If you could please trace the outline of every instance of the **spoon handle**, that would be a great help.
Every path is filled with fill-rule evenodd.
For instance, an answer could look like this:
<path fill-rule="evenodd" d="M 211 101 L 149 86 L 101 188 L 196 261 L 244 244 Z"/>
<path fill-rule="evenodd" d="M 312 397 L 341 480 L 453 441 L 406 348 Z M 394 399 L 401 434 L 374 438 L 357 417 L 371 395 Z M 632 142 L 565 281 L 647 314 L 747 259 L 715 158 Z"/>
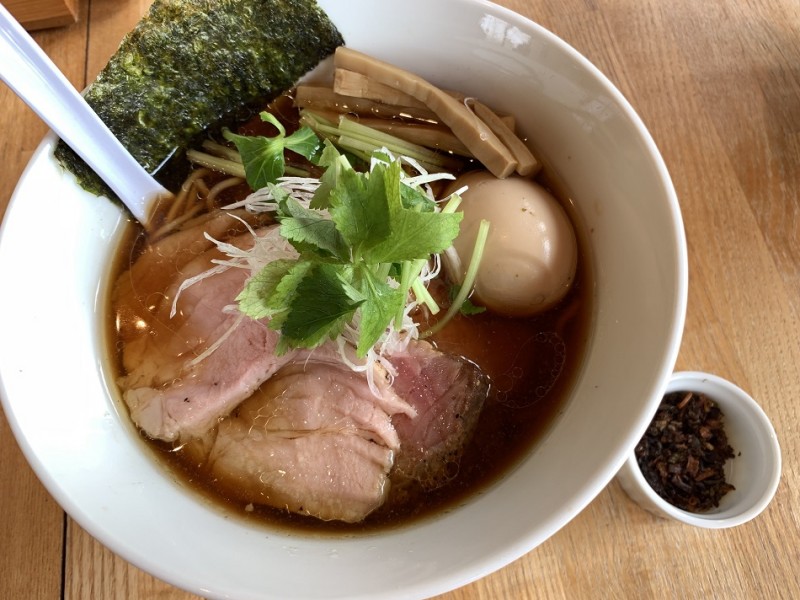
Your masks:
<path fill-rule="evenodd" d="M 169 194 L 130 154 L 49 58 L 4 7 L 0 4 L 0 78 L 101 177 L 118 196 L 137 220 L 146 225 L 155 200 Z"/>

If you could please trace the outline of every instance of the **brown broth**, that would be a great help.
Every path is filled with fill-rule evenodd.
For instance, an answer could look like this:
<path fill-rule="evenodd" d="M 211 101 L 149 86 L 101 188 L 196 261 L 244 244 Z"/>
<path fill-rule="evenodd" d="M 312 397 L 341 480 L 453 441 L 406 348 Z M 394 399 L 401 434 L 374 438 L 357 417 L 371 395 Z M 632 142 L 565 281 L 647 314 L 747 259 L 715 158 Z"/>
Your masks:
<path fill-rule="evenodd" d="M 261 523 L 315 534 L 369 532 L 402 525 L 452 509 L 498 480 L 532 449 L 554 420 L 565 403 L 580 368 L 590 332 L 592 285 L 582 252 L 574 286 L 562 302 L 542 315 L 524 319 L 504 317 L 487 313 L 467 317 L 459 316 L 435 336 L 434 342 L 440 350 L 465 357 L 477 364 L 492 379 L 491 392 L 481 415 L 477 429 L 461 460 L 457 477 L 445 487 L 433 491 L 411 490 L 403 503 L 397 503 L 391 496 L 388 502 L 359 524 L 328 522 L 288 513 L 264 506 L 245 507 L 245 503 L 225 497 L 197 465 L 171 444 L 142 438 L 158 459 L 180 483 L 228 512 Z M 107 310 L 115 377 L 122 373 L 114 325 L 113 310 Z M 120 251 L 119 270 L 128 269 L 131 245 Z"/>
<path fill-rule="evenodd" d="M 533 448 L 563 408 L 580 370 L 590 334 L 593 306 L 593 286 L 585 234 L 580 225 L 580 221 L 557 179 L 551 176 L 538 178 L 562 202 L 576 225 L 579 248 L 576 278 L 570 291 L 560 303 L 542 314 L 528 318 L 508 318 L 487 312 L 469 317 L 458 316 L 432 339 L 441 351 L 467 358 L 479 366 L 491 380 L 491 390 L 474 435 L 459 464 L 457 475 L 449 484 L 433 491 L 404 489 L 402 494 L 390 494 L 389 500 L 359 524 L 327 522 L 263 506 L 254 506 L 226 497 L 207 474 L 184 452 L 173 445 L 140 436 L 156 458 L 178 482 L 228 513 L 273 527 L 316 534 L 351 534 L 377 531 L 406 524 L 453 509 L 501 478 Z M 120 339 L 116 330 L 116 317 L 109 292 L 106 315 L 113 380 L 122 374 Z M 113 280 L 131 265 L 141 249 L 142 235 L 134 232 L 122 244 L 118 252 Z M 435 295 L 443 298 L 445 284 L 441 282 L 432 288 Z M 122 413 L 128 412 L 120 399 Z"/>

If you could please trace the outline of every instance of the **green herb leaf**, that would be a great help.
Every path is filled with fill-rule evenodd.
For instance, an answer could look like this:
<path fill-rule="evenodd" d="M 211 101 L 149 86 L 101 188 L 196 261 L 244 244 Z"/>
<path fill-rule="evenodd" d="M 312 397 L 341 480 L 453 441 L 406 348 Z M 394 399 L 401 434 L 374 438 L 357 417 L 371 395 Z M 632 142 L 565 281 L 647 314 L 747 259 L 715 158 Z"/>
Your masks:
<path fill-rule="evenodd" d="M 408 261 L 427 258 L 431 254 L 441 252 L 450 246 L 458 231 L 463 214 L 423 213 L 403 209 L 393 214 L 391 235 L 370 250 L 365 259 L 373 263 Z"/>
<path fill-rule="evenodd" d="M 403 207 L 421 212 L 434 212 L 436 203 L 427 196 L 427 195 L 417 188 L 407 185 L 402 185 L 400 189 L 401 193 L 401 198 Z"/>
<path fill-rule="evenodd" d="M 270 304 L 273 309 L 273 313 L 269 322 L 269 327 L 274 330 L 280 330 L 288 316 L 294 301 L 298 294 L 298 290 L 300 285 L 305 279 L 314 266 L 312 262 L 302 260 L 298 260 L 285 274 L 275 288 L 274 292 L 268 298 Z"/>
<path fill-rule="evenodd" d="M 225 139 L 234 143 L 242 158 L 244 166 L 248 185 L 254 190 L 262 189 L 270 183 L 276 182 L 279 177 L 283 176 L 285 169 L 283 135 L 272 138 L 267 138 L 263 136 L 245 136 L 236 134 L 228 130 L 224 130 L 223 135 Z"/>
<path fill-rule="evenodd" d="M 359 173 L 352 169 L 341 168 L 335 188 L 331 190 L 331 203 L 330 214 L 338 229 L 347 243 L 352 247 L 356 259 L 366 250 L 378 244 L 391 234 L 390 214 L 387 199 L 387 189 L 382 167 L 377 167 L 370 173 Z"/>
<path fill-rule="evenodd" d="M 222 131 L 225 139 L 234 143 L 242 158 L 248 184 L 253 190 L 259 190 L 276 181 L 285 174 L 286 169 L 284 151 L 287 148 L 309 159 L 315 158 L 321 147 L 321 142 L 314 132 L 308 127 L 301 128 L 288 137 L 284 127 L 273 114 L 265 111 L 260 114 L 262 120 L 271 124 L 277 128 L 278 135 L 270 138 L 262 136 L 249 136 L 239 135 L 227 130 Z"/>
<path fill-rule="evenodd" d="M 355 311 L 364 301 L 343 277 L 343 270 L 339 265 L 315 264 L 296 288 L 296 293 L 287 316 L 280 331 L 291 346 L 297 347 L 314 348 L 328 339 L 333 339 L 342 332 L 344 326 L 352 317 Z"/>
<path fill-rule="evenodd" d="M 323 149 L 317 160 L 317 165 L 326 169 L 320 178 L 320 185 L 315 193 L 310 205 L 311 208 L 318 209 L 329 209 L 331 200 L 331 190 L 336 187 L 341 169 L 353 169 L 348 161 L 336 148 L 328 139 L 323 142 Z"/>
<path fill-rule="evenodd" d="M 322 143 L 320 139 L 311 128 L 304 126 L 285 138 L 285 147 L 313 162 L 317 162 L 322 147 Z"/>
<path fill-rule="evenodd" d="M 357 348 L 357 355 L 363 358 L 379 339 L 395 315 L 405 304 L 405 296 L 402 290 L 393 288 L 387 284 L 385 279 L 380 280 L 370 268 L 364 268 L 362 272 L 364 285 L 361 290 L 366 299 L 361 306 L 360 336 Z"/>
<path fill-rule="evenodd" d="M 421 190 L 412 188 L 403 182 L 400 161 L 376 162 L 368 173 L 356 172 L 345 157 L 326 141 L 319 162 L 327 166 L 321 184 L 328 189 L 314 198 L 311 208 L 306 208 L 282 189 L 268 183 L 277 201 L 281 235 L 301 253 L 301 259 L 258 274 L 244 290 L 240 302 L 247 314 L 271 317 L 269 327 L 281 331 L 278 353 L 297 347 L 311 348 L 340 335 L 358 312 L 357 355 L 363 358 L 381 338 L 394 319 L 399 325 L 412 286 L 418 299 L 426 290 L 417 277 L 430 255 L 448 248 L 458 233 L 462 214 L 435 210 L 435 206 Z"/>
<path fill-rule="evenodd" d="M 259 115 L 262 121 L 272 124 L 278 131 L 277 138 L 284 138 L 286 134 L 285 128 L 281 122 L 271 113 L 267 111 L 263 111 L 259 113 Z"/>
<path fill-rule="evenodd" d="M 460 223 L 463 217 L 463 213 L 450 213 L 420 212 L 403 206 L 401 192 L 400 167 L 399 161 L 395 161 L 387 167 L 377 166 L 370 174 L 370 180 L 382 173 L 383 181 L 384 200 L 388 211 L 389 233 L 365 253 L 364 260 L 371 263 L 400 262 L 428 258 L 431 254 L 441 252 L 451 245 L 453 239 L 458 235 Z"/>
<path fill-rule="evenodd" d="M 349 248 L 336 227 L 335 223 L 320 212 L 316 210 L 304 208 L 301 204 L 291 197 L 287 197 L 279 202 L 282 216 L 280 218 L 280 231 L 282 236 L 289 241 L 301 252 L 313 251 L 328 257 L 333 257 L 341 261 L 347 261 L 349 257 Z"/>
<path fill-rule="evenodd" d="M 280 314 L 286 311 L 290 299 L 300 282 L 312 265 L 309 263 L 296 260 L 283 259 L 271 262 L 254 275 L 250 277 L 243 289 L 236 298 L 241 312 L 254 319 L 271 318 L 270 326 L 280 327 Z"/>
<path fill-rule="evenodd" d="M 460 311 L 462 315 L 469 316 L 480 314 L 485 312 L 486 308 L 482 306 L 476 305 L 468 299 L 461 304 Z"/>

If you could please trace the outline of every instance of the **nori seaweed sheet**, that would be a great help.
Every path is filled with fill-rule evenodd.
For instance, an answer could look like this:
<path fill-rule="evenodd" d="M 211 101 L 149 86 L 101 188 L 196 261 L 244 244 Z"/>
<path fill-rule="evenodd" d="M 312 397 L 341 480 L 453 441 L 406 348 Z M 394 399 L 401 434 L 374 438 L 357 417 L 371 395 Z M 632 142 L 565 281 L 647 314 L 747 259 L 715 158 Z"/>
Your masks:
<path fill-rule="evenodd" d="M 154 175 L 172 155 L 180 154 L 199 133 L 233 114 L 242 107 L 270 100 L 289 88 L 344 42 L 338 31 L 314 0 L 155 0 L 148 13 L 123 40 L 119 48 L 84 95 L 87 101 L 142 166 Z M 54 155 L 63 166 L 74 173 L 83 187 L 94 193 L 114 198 L 114 194 L 64 142 L 59 142 Z"/>

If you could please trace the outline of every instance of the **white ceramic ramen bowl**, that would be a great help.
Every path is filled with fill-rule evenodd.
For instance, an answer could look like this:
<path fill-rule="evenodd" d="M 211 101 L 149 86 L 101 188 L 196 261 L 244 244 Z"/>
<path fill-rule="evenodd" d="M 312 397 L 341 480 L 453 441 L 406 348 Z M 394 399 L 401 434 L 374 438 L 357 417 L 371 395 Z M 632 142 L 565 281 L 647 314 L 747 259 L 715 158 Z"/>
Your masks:
<path fill-rule="evenodd" d="M 657 516 L 676 520 L 697 527 L 718 529 L 741 525 L 760 515 L 773 498 L 779 483 L 781 471 L 781 452 L 775 431 L 767 415 L 754 399 L 738 386 L 716 375 L 700 372 L 678 372 L 673 375 L 664 393 L 688 391 L 704 394 L 716 402 L 724 416 L 724 428 L 735 457 L 725 463 L 725 479 L 736 488 L 722 497 L 718 507 L 702 513 L 692 513 L 676 507 L 660 497 L 646 481 L 633 450 L 617 475 L 617 479 L 629 496 L 641 506 Z"/>
<path fill-rule="evenodd" d="M 411 598 L 435 595 L 480 578 L 534 549 L 578 514 L 613 478 L 646 428 L 672 371 L 682 332 L 687 291 L 686 247 L 677 198 L 661 156 L 637 114 L 608 80 L 572 48 L 541 27 L 509 11 L 479 0 L 407 0 L 402 7 L 366 0 L 321 1 L 349 45 L 415 71 L 445 88 L 463 90 L 516 117 L 520 130 L 566 182 L 586 228 L 596 286 L 594 320 L 586 357 L 570 397 L 551 428 L 530 454 L 497 483 L 462 506 L 426 521 L 380 534 L 342 538 L 318 538 L 269 530 L 229 517 L 181 487 L 144 451 L 110 390 L 103 364 L 101 314 L 109 263 L 126 217 L 112 204 L 82 192 L 56 168 L 50 156 L 54 138 L 45 139 L 22 178 L 4 220 L 0 248 L 0 279 L 14 283 L 14 293 L 0 294 L 0 380 L 5 412 L 25 455 L 50 493 L 83 528 L 128 561 L 164 580 L 205 597 L 243 600 L 271 598 Z"/>

